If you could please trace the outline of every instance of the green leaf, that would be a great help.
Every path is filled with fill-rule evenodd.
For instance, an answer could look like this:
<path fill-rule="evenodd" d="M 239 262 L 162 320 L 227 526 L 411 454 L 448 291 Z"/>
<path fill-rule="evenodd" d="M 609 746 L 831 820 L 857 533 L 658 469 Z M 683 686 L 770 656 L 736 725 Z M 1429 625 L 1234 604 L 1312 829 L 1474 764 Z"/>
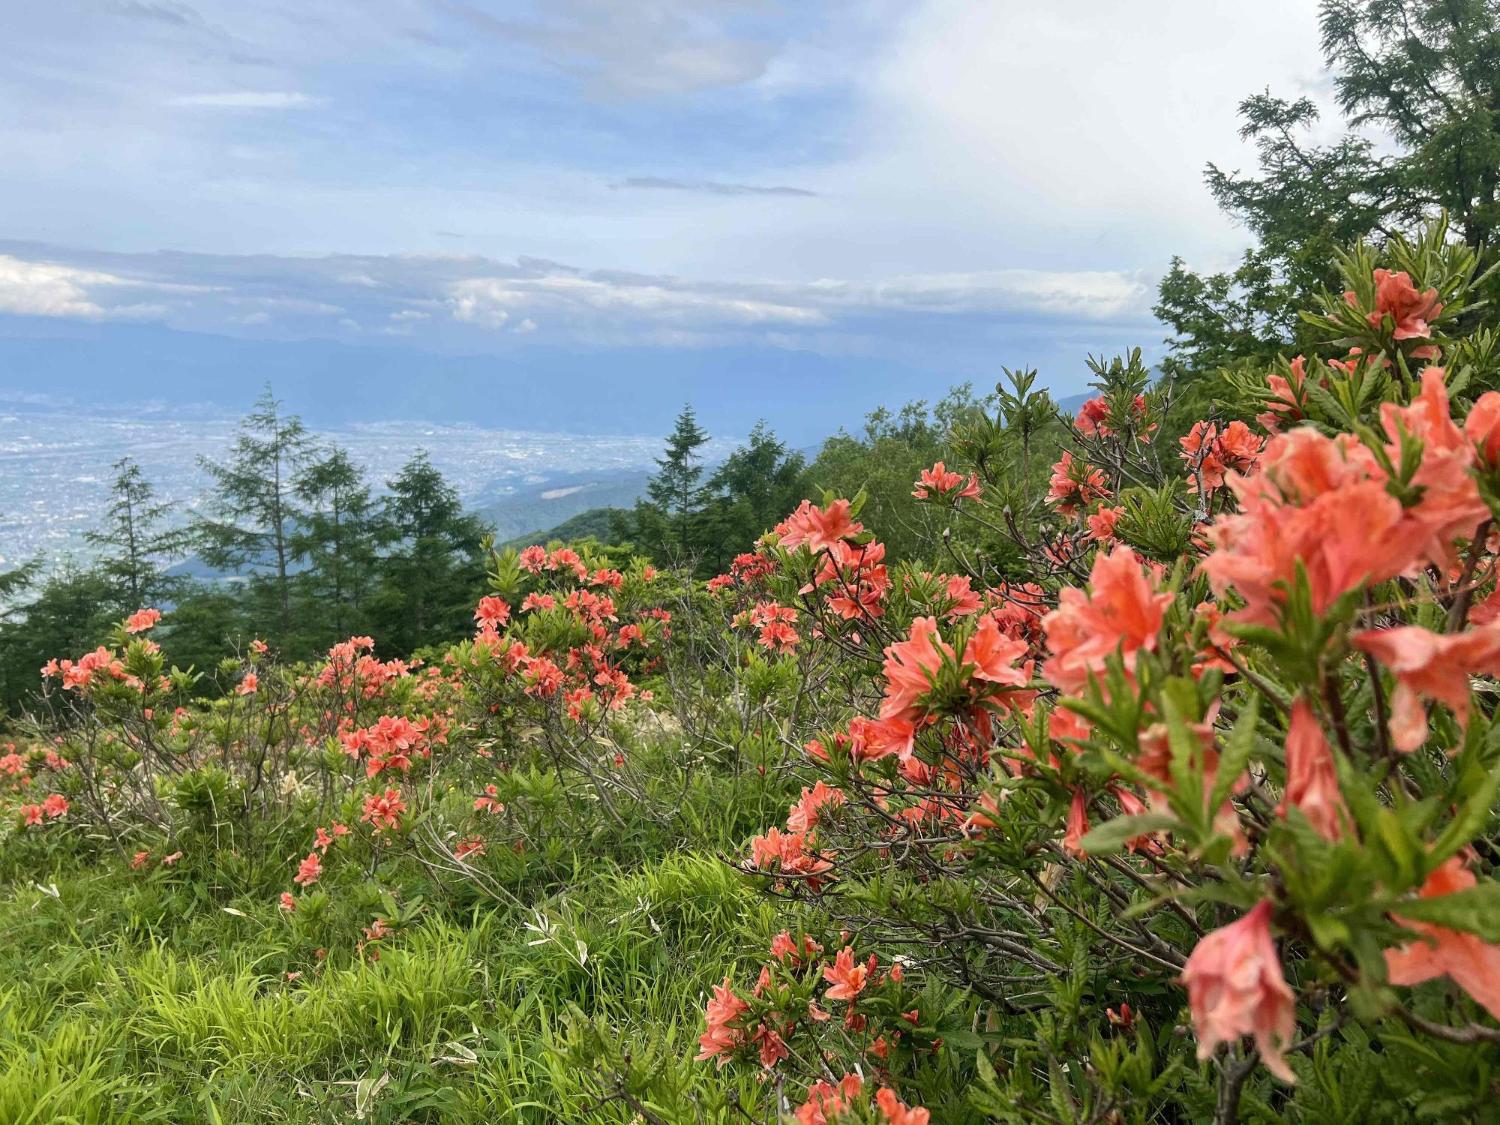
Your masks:
<path fill-rule="evenodd" d="M 1400 918 L 1431 923 L 1447 928 L 1474 934 L 1486 941 L 1500 942 L 1500 882 L 1491 881 L 1451 894 L 1402 902 L 1391 911 Z"/>
<path fill-rule="evenodd" d="M 1116 817 L 1091 830 L 1082 838 L 1080 845 L 1086 853 L 1099 853 L 1116 851 L 1130 839 L 1153 832 L 1178 830 L 1183 826 L 1176 817 L 1162 813 L 1148 813 L 1144 814 Z"/>
<path fill-rule="evenodd" d="M 1244 772 L 1254 747 L 1261 699 L 1260 695 L 1252 694 L 1223 747 L 1214 786 L 1207 804 L 1208 814 L 1211 818 L 1227 797 L 1232 787 Z"/>

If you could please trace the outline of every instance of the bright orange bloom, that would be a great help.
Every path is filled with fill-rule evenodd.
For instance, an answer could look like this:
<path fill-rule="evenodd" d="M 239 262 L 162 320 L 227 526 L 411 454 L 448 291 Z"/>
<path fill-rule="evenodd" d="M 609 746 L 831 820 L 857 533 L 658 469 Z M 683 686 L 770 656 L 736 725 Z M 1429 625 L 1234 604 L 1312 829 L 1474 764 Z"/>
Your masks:
<path fill-rule="evenodd" d="M 737 1048 L 746 1041 L 745 1029 L 733 1025 L 749 1010 L 749 1005 L 734 993 L 730 979 L 727 975 L 722 984 L 715 986 L 713 998 L 707 1004 L 705 1013 L 706 1029 L 700 1037 L 700 1051 L 695 1058 L 698 1062 L 717 1057 L 717 1066 L 722 1067 Z"/>
<path fill-rule="evenodd" d="M 1489 391 L 1479 397 L 1468 412 L 1464 422 L 1465 437 L 1473 444 L 1477 460 L 1483 468 L 1491 470 L 1500 465 L 1500 392 Z"/>
<path fill-rule="evenodd" d="M 148 631 L 158 623 L 161 617 L 161 612 L 153 608 L 147 608 L 136 611 L 127 618 L 125 624 L 125 632 L 135 634 Z"/>
<path fill-rule="evenodd" d="M 1093 540 L 1102 544 L 1114 543 L 1116 536 L 1116 526 L 1124 511 L 1123 507 L 1102 506 L 1094 513 L 1088 516 L 1086 520 L 1089 536 Z"/>
<path fill-rule="evenodd" d="M 1239 512 L 1217 518 L 1205 533 L 1213 549 L 1200 566 L 1218 596 L 1233 587 L 1247 603 L 1232 619 L 1275 627 L 1299 566 L 1306 571 L 1314 612 L 1324 613 L 1340 596 L 1366 582 L 1384 581 L 1402 572 L 1415 562 L 1422 545 L 1404 522 L 1401 503 L 1386 490 L 1386 479 L 1371 453 L 1348 434 L 1332 439 L 1304 426 L 1276 437 L 1267 446 L 1258 472 L 1252 476 L 1232 473 L 1225 480 L 1239 501 Z"/>
<path fill-rule="evenodd" d="M 1422 939 L 1400 948 L 1386 951 L 1387 972 L 1390 983 L 1401 986 L 1412 986 L 1446 974 L 1495 1018 L 1500 1020 L 1500 946 L 1482 941 L 1478 936 L 1392 915 L 1400 924 L 1422 935 Z M 1429 874 L 1418 895 L 1425 899 L 1441 897 L 1474 887 L 1478 880 L 1464 867 L 1460 858 L 1455 855 Z"/>
<path fill-rule="evenodd" d="M 1108 495 L 1107 479 L 1101 470 L 1080 459 L 1075 459 L 1070 452 L 1065 450 L 1059 461 L 1052 466 L 1052 474 L 1049 484 L 1049 498 L 1061 514 L 1072 514 L 1091 503 Z"/>
<path fill-rule="evenodd" d="M 1002 632 L 995 617 L 986 615 L 979 623 L 964 649 L 963 664 L 972 666 L 973 679 L 1004 686 L 1023 688 L 1030 684 L 1033 664 L 1029 661 L 1022 661 L 1029 648 L 1026 642 L 1012 637 Z"/>
<path fill-rule="evenodd" d="M 832 547 L 847 538 L 858 534 L 864 529 L 850 517 L 850 500 L 839 499 L 830 504 L 826 510 L 816 507 L 806 500 L 776 529 L 782 546 L 791 549 L 804 545 L 815 553 Z"/>
<path fill-rule="evenodd" d="M 825 994 L 826 999 L 853 1002 L 866 985 L 875 965 L 873 954 L 867 964 L 855 964 L 852 947 L 846 946 L 836 956 L 834 965 L 824 965 L 823 976 L 832 984 Z"/>
<path fill-rule="evenodd" d="M 1421 556 L 1438 566 L 1450 566 L 1455 558 L 1454 538 L 1470 538 L 1489 512 L 1470 473 L 1474 463 L 1474 446 L 1451 418 L 1443 370 L 1430 366 L 1423 371 L 1421 392 L 1406 408 L 1388 402 L 1381 406 L 1382 423 L 1388 438 L 1386 448 L 1393 464 L 1400 464 L 1402 434 L 1421 440 L 1423 457 L 1410 483 L 1419 491 L 1419 498 L 1406 510 L 1405 533 Z"/>
<path fill-rule="evenodd" d="M 1367 314 L 1367 321 L 1374 327 L 1380 327 L 1387 316 L 1391 318 L 1394 327 L 1393 338 L 1397 341 L 1414 338 L 1431 338 L 1431 329 L 1428 323 L 1442 311 L 1443 306 L 1437 299 L 1437 289 L 1431 288 L 1419 292 L 1406 272 L 1395 272 L 1381 268 L 1373 271 L 1376 285 L 1376 309 Z M 1345 302 L 1357 308 L 1358 299 L 1352 291 L 1345 291 Z"/>
<path fill-rule="evenodd" d="M 1285 423 L 1299 420 L 1303 417 L 1302 404 L 1306 379 L 1305 357 L 1299 355 L 1290 362 L 1290 379 L 1275 373 L 1267 375 L 1267 383 L 1272 395 L 1267 411 L 1257 416 L 1256 420 L 1266 431 L 1275 432 Z"/>
<path fill-rule="evenodd" d="M 1339 785 L 1332 750 L 1317 719 L 1304 699 L 1298 698 L 1293 706 L 1285 747 L 1287 779 L 1284 800 L 1277 811 L 1284 817 L 1289 807 L 1296 807 L 1306 816 L 1314 829 L 1327 840 L 1336 841 L 1342 837 L 1347 811 Z"/>
<path fill-rule="evenodd" d="M 1352 638 L 1354 645 L 1387 666 L 1397 679 L 1390 719 L 1391 736 L 1398 750 L 1409 752 L 1421 746 L 1429 734 L 1423 699 L 1433 699 L 1447 705 L 1462 726 L 1467 723 L 1470 695 L 1470 674 L 1500 675 L 1500 625 L 1487 625 L 1456 634 L 1443 635 L 1415 626 L 1361 632 Z"/>
<path fill-rule="evenodd" d="M 922 470 L 911 496 L 923 500 L 935 497 L 951 497 L 955 499 L 972 499 L 980 496 L 980 486 L 976 475 L 971 473 L 966 480 L 960 473 L 947 469 L 943 461 L 938 461 L 929 469 Z"/>
<path fill-rule="evenodd" d="M 884 1086 L 876 1094 L 876 1104 L 882 1112 L 888 1125 L 930 1125 L 930 1113 L 927 1109 L 919 1107 L 908 1107 L 901 1102 L 893 1090 Z"/>
<path fill-rule="evenodd" d="M 806 833 L 816 827 L 822 808 L 835 808 L 845 803 L 847 798 L 842 790 L 829 785 L 819 778 L 812 787 L 804 787 L 798 801 L 793 805 L 786 822 L 789 831 L 795 833 Z"/>
<path fill-rule="evenodd" d="M 1057 609 L 1043 617 L 1043 626 L 1052 655 L 1044 667 L 1044 678 L 1065 693 L 1076 694 L 1085 689 L 1090 675 L 1101 676 L 1108 658 L 1119 650 L 1127 673 L 1134 671 L 1135 654 L 1141 650 L 1154 651 L 1165 611 L 1173 595 L 1156 591 L 1152 577 L 1130 547 L 1120 546 L 1096 555 L 1090 577 L 1091 592 L 1069 587 L 1061 590 Z"/>
<path fill-rule="evenodd" d="M 401 814 L 407 810 L 399 790 L 393 788 L 387 790 L 381 795 L 371 795 L 365 798 L 361 820 L 370 823 L 376 832 L 388 829 L 394 829 L 399 826 Z"/>
<path fill-rule="evenodd" d="M 1087 855 L 1081 845 L 1082 838 L 1088 833 L 1090 826 L 1087 814 L 1087 800 L 1083 789 L 1074 789 L 1067 819 L 1065 833 L 1062 843 L 1063 850 L 1075 858 L 1082 859 Z"/>
<path fill-rule="evenodd" d="M 808 1088 L 806 1101 L 793 1113 L 799 1125 L 831 1125 L 853 1107 L 853 1102 L 862 1092 L 864 1080 L 857 1074 L 851 1073 L 844 1076 L 836 1087 L 825 1081 L 818 1081 Z"/>
<path fill-rule="evenodd" d="M 1214 422 L 1200 421 L 1179 442 L 1182 449 L 1182 458 L 1192 473 L 1190 490 L 1197 492 L 1200 478 L 1204 489 L 1211 492 L 1222 486 L 1228 470 L 1247 473 L 1253 469 L 1263 449 L 1264 440 L 1256 435 L 1241 421 L 1232 421 L 1226 427 Z"/>
<path fill-rule="evenodd" d="M 499 597 L 491 595 L 481 598 L 474 613 L 474 618 L 482 624 L 494 628 L 503 627 L 510 618 L 510 607 L 504 600 Z"/>
<path fill-rule="evenodd" d="M 256 673 L 252 672 L 247 672 L 236 690 L 238 694 L 243 696 L 255 693 L 258 689 L 258 677 Z"/>
<path fill-rule="evenodd" d="M 884 673 L 886 684 L 880 715 L 882 719 L 897 717 L 914 720 L 923 713 L 918 700 L 932 689 L 933 680 L 945 656 L 951 660 L 954 655 L 952 648 L 939 638 L 936 620 L 930 616 L 913 620 L 908 640 L 889 645 L 885 650 Z"/>
<path fill-rule="evenodd" d="M 1284 977 L 1270 929 L 1271 901 L 1263 900 L 1242 919 L 1203 936 L 1189 958 L 1181 978 L 1188 990 L 1193 1023 L 1199 1040 L 1198 1057 L 1207 1060 L 1221 1043 L 1232 1042 L 1247 1034 L 1252 1035 L 1268 1070 L 1286 1082 L 1295 1082 L 1295 1076 L 1281 1054 L 1292 1041 L 1295 1030 L 1295 997 Z"/>
<path fill-rule="evenodd" d="M 321 862 L 319 854 L 315 851 L 310 853 L 300 862 L 298 871 L 292 881 L 303 886 L 309 886 L 317 882 L 321 874 Z"/>

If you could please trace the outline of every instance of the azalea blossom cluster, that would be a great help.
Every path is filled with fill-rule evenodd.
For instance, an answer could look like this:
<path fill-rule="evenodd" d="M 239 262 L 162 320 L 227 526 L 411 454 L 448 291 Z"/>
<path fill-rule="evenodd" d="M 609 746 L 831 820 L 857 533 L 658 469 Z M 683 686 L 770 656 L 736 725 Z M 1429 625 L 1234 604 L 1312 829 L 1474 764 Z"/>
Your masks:
<path fill-rule="evenodd" d="M 822 944 L 807 935 L 783 931 L 774 938 L 754 984 L 742 997 L 729 977 L 715 987 L 706 1008 L 698 1061 L 714 1060 L 720 1067 L 735 1059 L 754 1060 L 767 1072 L 790 1060 L 804 1038 L 827 1044 L 830 1032 L 837 1031 L 838 1052 L 852 1071 L 836 1084 L 812 1082 L 795 1116 L 799 1123 L 836 1122 L 859 1106 L 872 1104 L 866 1078 L 852 1068 L 885 1077 L 873 1099 L 883 1121 L 923 1125 L 931 1118 L 926 1109 L 905 1105 L 891 1085 L 895 1077 L 913 1058 L 934 1056 L 944 1047 L 922 1012 L 900 961 L 883 966 L 874 954 L 861 958 L 847 941 L 830 956 Z"/>
<path fill-rule="evenodd" d="M 532 546 L 502 559 L 507 586 L 519 597 L 517 610 L 502 595 L 486 595 L 475 609 L 476 631 L 468 666 L 471 671 L 480 667 L 477 657 L 520 688 L 522 695 L 541 701 L 560 701 L 565 715 L 576 723 L 621 709 L 639 694 L 629 670 L 649 665 L 649 653 L 658 638 L 669 636 L 670 613 L 658 606 L 643 607 L 630 619 L 623 619 L 617 598 L 626 587 L 626 575 L 618 569 L 589 564 L 573 549 Z M 633 576 L 632 589 L 649 587 L 658 575 L 654 568 L 646 566 Z"/>
<path fill-rule="evenodd" d="M 1008 951 L 1013 980 L 1054 975 L 1052 910 L 1086 919 L 1091 902 L 1068 897 L 1086 885 L 1111 911 L 1091 922 L 1110 971 L 1178 985 L 1205 1062 L 1248 1042 L 1275 1080 L 1297 1082 L 1296 1058 L 1329 1024 L 1375 1012 L 1451 1042 L 1491 1042 L 1500 1032 L 1450 1006 L 1447 1027 L 1414 1013 L 1402 989 L 1442 980 L 1500 1021 L 1500 944 L 1495 944 L 1493 842 L 1479 844 L 1500 778 L 1492 751 L 1495 707 L 1475 686 L 1500 676 L 1496 514 L 1500 509 L 1500 392 L 1469 393 L 1483 350 L 1439 335 L 1465 303 L 1462 247 L 1396 248 L 1410 269 L 1371 269 L 1322 315 L 1335 358 L 1283 360 L 1245 395 L 1244 416 L 1183 423 L 1174 479 L 1166 459 L 1133 453 L 1161 428 L 1147 397 L 1115 385 L 1082 409 L 1052 472 L 1038 534 L 997 511 L 983 527 L 1008 533 L 1032 563 L 1035 582 L 895 567 L 858 519 L 859 500 L 804 501 L 752 558 L 710 586 L 754 598 L 745 618 L 756 626 L 783 620 L 775 606 L 797 609 L 800 668 L 880 668 L 839 680 L 856 712 L 804 741 L 811 776 L 785 823 L 753 837 L 743 866 L 777 892 L 909 937 L 914 954 L 964 987 L 978 957 Z M 825 1022 L 799 1009 L 780 1024 L 726 981 L 709 1007 L 704 1058 L 759 1053 L 762 1066 L 780 1065 L 787 1029 L 827 1039 Z M 987 509 L 989 486 L 938 462 L 913 485 L 917 500 L 951 498 L 954 521 Z M 1098 1014 L 1115 1035 L 1174 1016 L 1147 992 Z M 854 1106 L 865 1086 L 811 1075 L 805 1119 Z M 972 888 L 932 915 L 891 888 L 952 877 Z M 857 560 L 875 554 L 882 575 L 877 596 L 861 596 Z M 1413 280 L 1422 272 L 1447 279 L 1444 290 Z"/>

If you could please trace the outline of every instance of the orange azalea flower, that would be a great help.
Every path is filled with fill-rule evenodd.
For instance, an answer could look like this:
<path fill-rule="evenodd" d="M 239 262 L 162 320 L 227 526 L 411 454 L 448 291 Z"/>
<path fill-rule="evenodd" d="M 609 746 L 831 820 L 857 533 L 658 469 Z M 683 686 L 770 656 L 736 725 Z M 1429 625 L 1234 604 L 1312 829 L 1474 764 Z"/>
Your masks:
<path fill-rule="evenodd" d="M 776 530 L 782 546 L 791 549 L 805 545 L 814 553 L 833 547 L 846 538 L 859 534 L 864 529 L 850 517 L 850 500 L 839 499 L 830 504 L 826 510 L 814 506 L 806 499 Z"/>
<path fill-rule="evenodd" d="M 1390 316 L 1394 326 L 1393 339 L 1431 338 L 1431 329 L 1428 323 L 1442 311 L 1443 306 L 1437 299 L 1436 289 L 1417 290 L 1408 273 L 1380 268 L 1373 271 L 1376 288 L 1376 308 L 1365 317 L 1373 327 L 1380 328 L 1386 316 Z M 1345 291 L 1345 302 L 1357 308 L 1358 300 L 1353 291 Z"/>
<path fill-rule="evenodd" d="M 963 653 L 963 664 L 973 666 L 972 675 L 974 679 L 1003 686 L 1023 688 L 1030 684 L 1033 666 L 1031 661 L 1016 662 L 1025 656 L 1029 647 L 1026 642 L 1004 634 L 994 616 L 988 615 L 980 620 Z"/>
<path fill-rule="evenodd" d="M 1352 638 L 1354 645 L 1386 665 L 1398 680 L 1393 696 L 1389 730 L 1397 749 L 1407 753 L 1419 748 L 1428 736 L 1428 725 L 1422 699 L 1430 698 L 1446 704 L 1462 726 L 1467 723 L 1470 695 L 1469 675 L 1473 674 L 1500 675 L 1500 625 L 1488 625 L 1457 634 L 1441 635 L 1414 625 L 1359 633 Z"/>
<path fill-rule="evenodd" d="M 852 1108 L 853 1100 L 861 1094 L 864 1080 L 857 1074 L 844 1075 L 837 1087 L 825 1081 L 814 1082 L 808 1089 L 806 1101 L 793 1113 L 799 1125 L 831 1125 Z"/>
<path fill-rule="evenodd" d="M 700 1062 L 715 1057 L 719 1067 L 725 1065 L 733 1051 L 744 1042 L 746 1037 L 743 1029 L 733 1026 L 749 1009 L 749 1005 L 734 993 L 730 979 L 727 975 L 722 984 L 715 986 L 713 998 L 707 1004 L 705 1013 L 706 1029 L 700 1037 L 700 1050 L 695 1059 Z"/>
<path fill-rule="evenodd" d="M 916 719 L 922 714 L 917 700 L 931 690 L 933 677 L 941 665 L 944 656 L 950 658 L 954 655 L 951 646 L 941 641 L 935 619 L 930 616 L 913 620 L 908 640 L 889 645 L 885 650 L 884 673 L 886 684 L 880 715 L 882 719 L 897 717 Z"/>
<path fill-rule="evenodd" d="M 1253 1035 L 1268 1070 L 1286 1082 L 1295 1082 L 1295 1076 L 1281 1055 L 1295 1033 L 1295 997 L 1284 977 L 1270 929 L 1271 902 L 1265 899 L 1240 920 L 1202 937 L 1186 963 L 1182 979 L 1188 990 L 1193 1023 L 1199 1039 L 1198 1058 L 1207 1060 L 1221 1043 L 1232 1042 L 1247 1034 Z"/>
<path fill-rule="evenodd" d="M 1464 426 L 1465 437 L 1473 444 L 1477 458 L 1485 469 L 1492 469 L 1500 464 L 1500 392 L 1489 391 L 1479 397 L 1473 405 L 1465 419 Z"/>
<path fill-rule="evenodd" d="M 1086 523 L 1090 540 L 1104 544 L 1113 543 L 1116 538 L 1116 527 L 1120 518 L 1124 513 L 1124 508 L 1104 506 L 1087 517 Z"/>
<path fill-rule="evenodd" d="M 310 853 L 300 862 L 298 871 L 292 881 L 303 886 L 309 886 L 317 882 L 321 874 L 321 862 L 319 854 L 315 851 Z"/>
<path fill-rule="evenodd" d="M 1052 466 L 1052 474 L 1049 484 L 1049 498 L 1061 514 L 1071 514 L 1108 494 L 1107 479 L 1101 470 L 1080 459 L 1075 459 L 1070 452 L 1065 450 L 1059 461 Z"/>
<path fill-rule="evenodd" d="M 1400 948 L 1385 951 L 1389 983 L 1401 986 L 1411 986 L 1446 975 L 1496 1018 L 1500 1020 L 1500 946 L 1484 942 L 1477 936 L 1418 921 L 1409 921 L 1396 914 L 1394 920 L 1422 935 L 1422 939 Z M 1478 880 L 1464 867 L 1460 858 L 1455 855 L 1429 874 L 1418 895 L 1425 899 L 1441 897 L 1474 887 Z"/>
<path fill-rule="evenodd" d="M 1252 476 L 1230 473 L 1225 480 L 1239 501 L 1239 512 L 1217 518 L 1205 533 L 1213 549 L 1200 566 L 1218 596 L 1233 587 L 1247 603 L 1232 619 L 1275 627 L 1299 565 L 1306 573 L 1315 612 L 1324 613 L 1340 596 L 1366 582 L 1384 581 L 1404 571 L 1418 559 L 1423 543 L 1406 524 L 1400 502 L 1386 490 L 1386 477 L 1371 453 L 1348 434 L 1332 439 L 1304 426 L 1273 438 L 1266 448 L 1259 471 Z"/>
<path fill-rule="evenodd" d="M 1278 811 L 1284 817 L 1289 807 L 1296 807 L 1306 816 L 1314 829 L 1327 840 L 1336 841 L 1342 837 L 1346 808 L 1338 782 L 1332 750 L 1317 719 L 1304 699 L 1298 698 L 1293 706 L 1285 747 L 1287 777 L 1285 795 Z"/>
<path fill-rule="evenodd" d="M 504 626 L 510 617 L 510 607 L 503 599 L 492 595 L 481 598 L 474 613 L 474 619 L 485 625 L 495 628 Z"/>
<path fill-rule="evenodd" d="M 883 1087 L 876 1094 L 876 1103 L 884 1115 L 887 1125 L 930 1125 L 930 1113 L 927 1109 L 919 1107 L 907 1107 L 889 1087 Z"/>
<path fill-rule="evenodd" d="M 1471 473 L 1475 453 L 1469 438 L 1452 422 L 1443 369 L 1430 366 L 1423 371 L 1421 392 L 1406 408 L 1389 402 L 1381 406 L 1382 423 L 1389 440 L 1385 446 L 1393 464 L 1400 464 L 1402 434 L 1422 441 L 1422 460 L 1410 483 L 1419 491 L 1419 499 L 1406 511 L 1407 534 L 1415 538 L 1419 554 L 1440 567 L 1453 565 L 1455 537 L 1470 538 L 1481 521 L 1490 515 Z"/>
<path fill-rule="evenodd" d="M 960 473 L 947 469 L 943 461 L 938 461 L 929 469 L 923 469 L 912 493 L 913 498 L 925 500 L 934 496 L 945 497 L 951 496 L 956 499 L 972 499 L 980 496 L 980 486 L 976 475 L 971 473 L 966 480 Z"/>
<path fill-rule="evenodd" d="M 158 623 L 161 617 L 161 612 L 153 608 L 147 608 L 136 611 L 127 618 L 125 624 L 125 632 L 135 634 L 148 631 Z"/>
<path fill-rule="evenodd" d="M 1087 855 L 1081 846 L 1081 840 L 1088 832 L 1090 827 L 1087 812 L 1087 799 L 1082 789 L 1074 789 L 1066 823 L 1066 828 L 1062 843 L 1063 850 L 1075 858 L 1082 859 Z"/>
<path fill-rule="evenodd" d="M 825 999 L 853 1001 L 865 987 L 876 960 L 873 955 L 865 965 L 854 963 L 852 947 L 846 946 L 836 956 L 834 965 L 824 965 L 823 976 L 832 984 L 825 994 Z"/>
<path fill-rule="evenodd" d="M 1090 578 L 1091 592 L 1069 587 L 1060 591 L 1058 608 L 1043 618 L 1043 627 L 1053 656 L 1044 667 L 1045 679 L 1066 693 L 1075 694 L 1085 689 L 1090 675 L 1102 675 L 1106 660 L 1118 650 L 1122 653 L 1127 674 L 1133 670 L 1135 654 L 1141 650 L 1154 651 L 1170 593 L 1156 592 L 1152 578 L 1133 551 L 1123 545 L 1107 553 L 1101 551 L 1095 558 Z"/>

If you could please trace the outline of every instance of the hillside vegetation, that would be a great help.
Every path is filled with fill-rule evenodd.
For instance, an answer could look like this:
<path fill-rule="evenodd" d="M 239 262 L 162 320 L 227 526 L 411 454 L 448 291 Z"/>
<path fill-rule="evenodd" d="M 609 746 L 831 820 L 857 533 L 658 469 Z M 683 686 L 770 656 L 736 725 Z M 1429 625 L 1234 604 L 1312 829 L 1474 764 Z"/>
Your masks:
<path fill-rule="evenodd" d="M 215 474 L 215 507 L 194 531 L 205 558 L 262 560 L 238 591 L 174 589 L 149 488 L 125 466 L 100 568 L 53 578 L 0 631 L 13 710 L 0 758 L 0 1121 L 479 1121 L 853 1125 L 1492 1121 L 1500 1084 L 1500 282 L 1489 247 L 1494 221 L 1493 114 L 1500 19 L 1491 4 L 1325 3 L 1324 44 L 1351 122 L 1395 121 L 1392 153 L 1350 135 L 1330 150 L 1301 147 L 1310 107 L 1250 98 L 1246 128 L 1262 140 L 1260 180 L 1211 172 L 1211 186 L 1260 239 L 1241 272 L 1202 279 L 1179 264 L 1163 283 L 1163 315 L 1178 334 L 1164 371 L 1134 353 L 1089 361 L 1095 394 L 1063 413 L 1029 370 L 1006 371 L 991 395 L 962 389 L 830 438 L 810 464 L 763 428 L 712 473 L 698 459 L 706 435 L 684 409 L 643 499 L 600 540 L 496 546 L 419 455 L 378 496 L 331 451 L 301 449 L 299 425 L 268 394 Z"/>

